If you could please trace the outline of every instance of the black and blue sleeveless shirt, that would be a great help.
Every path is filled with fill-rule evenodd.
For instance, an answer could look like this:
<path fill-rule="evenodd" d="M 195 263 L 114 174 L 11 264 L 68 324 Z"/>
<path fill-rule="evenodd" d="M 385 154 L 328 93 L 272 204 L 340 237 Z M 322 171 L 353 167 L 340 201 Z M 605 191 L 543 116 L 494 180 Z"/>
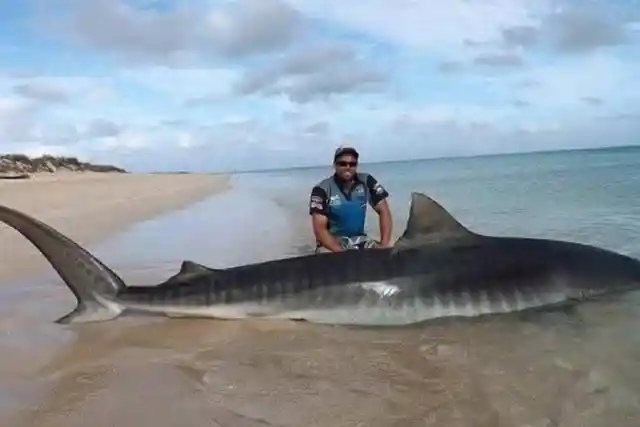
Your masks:
<path fill-rule="evenodd" d="M 311 190 L 309 205 L 309 214 L 320 214 L 328 217 L 329 223 L 329 232 L 336 237 L 352 237 L 364 234 L 367 205 L 374 207 L 381 201 L 387 198 L 389 194 L 385 188 L 371 175 L 366 173 L 357 173 L 354 178 L 354 182 L 349 191 L 345 193 L 339 179 L 335 174 L 319 182 Z"/>

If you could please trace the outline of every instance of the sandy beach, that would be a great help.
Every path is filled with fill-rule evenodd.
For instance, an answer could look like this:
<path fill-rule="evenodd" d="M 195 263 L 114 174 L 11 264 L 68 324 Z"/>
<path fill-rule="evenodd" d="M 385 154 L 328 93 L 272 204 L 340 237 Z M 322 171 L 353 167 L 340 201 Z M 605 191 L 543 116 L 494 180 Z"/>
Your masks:
<path fill-rule="evenodd" d="M 74 173 L 36 174 L 29 180 L 0 180 L 0 203 L 32 215 L 57 229 L 82 245 L 94 244 L 136 222 L 150 218 L 162 213 L 181 208 L 227 189 L 229 185 L 227 176 L 210 174 L 162 174 Z M 35 274 L 39 274 L 51 267 L 38 251 L 25 239 L 14 230 L 3 224 L 0 228 L 0 260 L 0 283 Z"/>
<path fill-rule="evenodd" d="M 639 426 L 640 373 L 638 367 L 640 295 L 583 305 L 571 314 L 563 311 L 464 320 L 455 318 L 406 328 L 350 328 L 255 318 L 238 321 L 125 315 L 108 322 L 62 325 L 53 322 L 76 306 L 73 296 L 40 254 L 14 230 L 0 226 L 0 249 L 0 426 L 35 427 L 103 427 L 126 426 L 155 427 L 406 427 Z M 232 190 L 207 197 L 230 186 L 225 177 L 201 175 L 42 175 L 31 181 L 0 182 L 0 202 L 35 215 L 90 249 L 130 284 L 154 284 L 174 273 L 185 258 L 216 268 L 280 255 L 310 238 L 305 198 L 312 173 L 292 171 L 292 186 L 280 175 L 234 176 Z M 475 179 L 440 181 L 437 189 L 463 205 L 479 231 L 498 230 L 518 235 L 535 229 L 541 235 L 558 235 L 558 228 L 608 238 L 613 248 L 640 247 L 634 223 L 640 216 L 637 200 L 626 186 L 638 167 L 612 167 L 613 177 L 602 176 L 601 181 L 569 179 L 572 185 L 554 187 L 549 173 L 541 172 L 523 191 L 520 180 L 505 181 L 503 169 L 491 158 Z M 397 200 L 403 187 L 428 188 L 432 185 L 418 180 L 411 184 L 404 175 L 396 181 L 385 179 Z M 533 208 L 556 200 L 577 203 L 547 215 Z M 405 202 L 397 201 L 396 231 L 403 232 Z M 463 161 L 446 176 L 467 176 L 469 164 Z M 39 271 L 48 274 L 13 282 L 3 280 Z M 440 167 L 420 166 L 418 170 L 442 174 Z M 602 164 L 597 161 L 589 175 L 602 174 Z M 162 212 L 168 213 L 149 222 L 132 224 Z M 544 161 L 534 161 L 529 173 L 544 167 Z M 604 200 L 614 209 L 602 215 Z M 165 212 L 183 206 L 179 213 Z M 613 188 L 608 182 L 625 183 Z M 201 198 L 210 199 L 186 207 Z"/>

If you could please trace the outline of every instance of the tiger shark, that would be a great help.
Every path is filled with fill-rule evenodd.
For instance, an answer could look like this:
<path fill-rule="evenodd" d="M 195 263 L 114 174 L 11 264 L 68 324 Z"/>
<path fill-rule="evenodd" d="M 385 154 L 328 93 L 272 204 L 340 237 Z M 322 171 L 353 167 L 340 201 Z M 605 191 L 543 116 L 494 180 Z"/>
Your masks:
<path fill-rule="evenodd" d="M 126 313 L 165 315 L 169 317 L 198 317 L 224 319 L 253 318 L 303 320 L 316 323 L 343 325 L 405 325 L 448 316 L 470 317 L 512 312 L 576 302 L 637 289 L 640 285 L 640 260 L 598 247 L 572 242 L 536 238 L 487 236 L 476 233 L 464 226 L 434 200 L 420 192 L 411 194 L 410 210 L 405 231 L 391 248 L 384 248 L 304 255 L 224 268 L 212 268 L 190 261 L 183 261 L 178 273 L 156 285 L 128 286 L 116 273 L 84 248 L 48 225 L 22 212 L 0 205 L 0 220 L 21 233 L 44 255 L 77 299 L 75 309 L 55 321 L 60 324 L 107 321 Z"/>

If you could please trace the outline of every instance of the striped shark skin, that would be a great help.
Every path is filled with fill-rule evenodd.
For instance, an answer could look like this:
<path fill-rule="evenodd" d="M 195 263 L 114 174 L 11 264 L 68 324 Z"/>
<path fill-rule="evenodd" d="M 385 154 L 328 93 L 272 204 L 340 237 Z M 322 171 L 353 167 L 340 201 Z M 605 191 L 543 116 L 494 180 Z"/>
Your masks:
<path fill-rule="evenodd" d="M 0 220 L 19 232 L 38 248 L 61 277 L 78 301 L 74 310 L 57 320 L 61 324 L 106 321 L 127 313 L 223 319 L 257 318 L 302 320 L 318 323 L 341 325 L 405 325 L 448 316 L 470 317 L 512 312 L 567 303 L 574 303 L 609 294 L 620 293 L 640 288 L 640 261 L 612 251 L 579 243 L 533 238 L 484 236 L 471 231 L 459 222 L 434 200 L 421 193 L 413 192 L 411 199 L 410 212 L 405 231 L 392 248 L 312 254 L 220 269 L 212 268 L 190 261 L 184 261 L 178 273 L 158 285 L 128 286 L 116 273 L 84 248 L 48 225 L 19 211 L 0 205 Z"/>

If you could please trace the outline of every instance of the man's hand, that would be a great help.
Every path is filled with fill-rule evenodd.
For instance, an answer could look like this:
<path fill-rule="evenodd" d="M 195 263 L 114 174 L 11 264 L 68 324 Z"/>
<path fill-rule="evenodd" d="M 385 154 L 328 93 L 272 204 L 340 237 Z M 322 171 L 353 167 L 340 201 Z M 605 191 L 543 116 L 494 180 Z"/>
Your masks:
<path fill-rule="evenodd" d="M 339 252 L 343 250 L 336 239 L 330 234 L 327 228 L 328 223 L 328 219 L 325 215 L 317 213 L 313 213 L 312 216 L 312 226 L 314 234 L 316 239 L 323 247 L 332 252 Z"/>

